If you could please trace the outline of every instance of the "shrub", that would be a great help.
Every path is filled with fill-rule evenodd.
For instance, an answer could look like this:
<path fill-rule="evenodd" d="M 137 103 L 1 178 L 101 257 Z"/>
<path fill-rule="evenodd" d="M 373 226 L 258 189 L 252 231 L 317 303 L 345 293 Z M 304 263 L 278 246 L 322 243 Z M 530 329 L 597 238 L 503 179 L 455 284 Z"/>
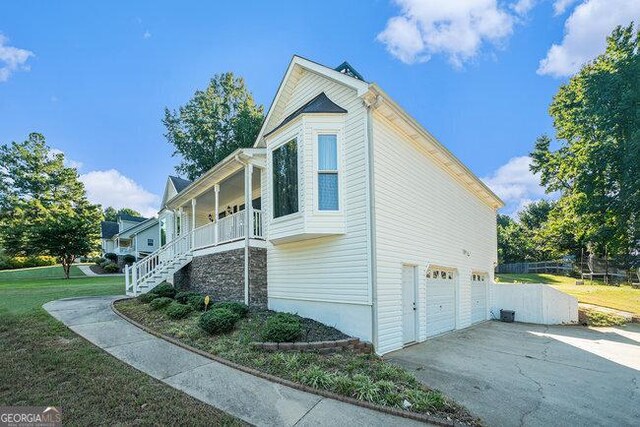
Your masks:
<path fill-rule="evenodd" d="M 160 297 L 158 295 L 152 292 L 148 292 L 137 297 L 138 301 L 142 303 L 149 303 L 155 299 Z"/>
<path fill-rule="evenodd" d="M 236 302 L 216 302 L 210 307 L 213 309 L 224 308 L 229 310 L 237 314 L 242 318 L 246 317 L 249 311 L 248 306 L 242 303 Z"/>
<path fill-rule="evenodd" d="M 163 308 L 167 306 L 173 301 L 171 298 L 165 297 L 158 297 L 153 299 L 150 303 L 150 307 L 154 310 L 158 310 Z"/>
<path fill-rule="evenodd" d="M 178 319 L 182 319 L 188 316 L 194 309 L 189 305 L 181 304 L 174 301 L 168 307 L 166 311 L 167 315 L 171 318 L 176 320 Z"/>
<path fill-rule="evenodd" d="M 114 263 L 109 260 L 104 260 L 100 265 L 103 269 L 108 265 L 112 264 Z"/>
<path fill-rule="evenodd" d="M 117 254 L 113 253 L 106 253 L 104 256 L 105 259 L 109 260 L 114 263 L 117 263 L 118 259 L 118 258 Z"/>
<path fill-rule="evenodd" d="M 211 334 L 215 334 L 228 332 L 232 330 L 237 322 L 240 318 L 238 314 L 223 308 L 208 311 L 202 314 L 199 320 L 199 324 L 202 329 Z"/>
<path fill-rule="evenodd" d="M 105 272 L 110 273 L 115 273 L 119 272 L 119 268 L 117 265 L 113 263 L 109 263 L 103 267 Z"/>
<path fill-rule="evenodd" d="M 100 257 L 94 257 L 92 260 L 93 263 L 99 266 L 101 266 L 106 260 L 104 258 Z"/>
<path fill-rule="evenodd" d="M 175 296 L 175 300 L 182 304 L 187 304 L 190 297 L 195 296 L 199 296 L 201 295 L 197 292 L 191 291 L 180 291 L 182 292 L 177 292 Z"/>
<path fill-rule="evenodd" d="M 167 283 L 161 283 L 161 284 L 155 287 L 152 291 L 161 297 L 174 298 L 176 294 L 176 292 L 175 288 L 171 285 Z"/>
<path fill-rule="evenodd" d="M 204 296 L 200 295 L 192 295 L 187 298 L 187 303 L 192 306 L 193 309 L 197 311 L 204 311 L 205 309 L 205 300 Z"/>
<path fill-rule="evenodd" d="M 0 269 L 14 269 L 34 267 L 43 266 L 49 266 L 54 265 L 58 262 L 55 257 L 48 256 L 12 257 L 8 257 L 3 255 L 0 260 Z"/>
<path fill-rule="evenodd" d="M 424 412 L 430 410 L 441 410 L 449 406 L 446 400 L 442 394 L 436 391 L 408 390 L 406 394 L 406 398 L 412 405 L 412 409 L 420 412 Z"/>
<path fill-rule="evenodd" d="M 317 365 L 312 365 L 309 367 L 294 374 L 294 378 L 298 381 L 308 386 L 320 389 L 332 389 L 335 380 L 333 374 L 329 373 Z"/>
<path fill-rule="evenodd" d="M 132 254 L 128 254 L 123 256 L 123 262 L 129 265 L 133 264 L 136 260 L 135 256 L 131 255 Z"/>
<path fill-rule="evenodd" d="M 296 316 L 286 313 L 277 313 L 267 319 L 260 333 L 262 340 L 270 342 L 291 342 L 295 341 L 301 337 L 303 331 L 302 326 L 299 320 Z"/>

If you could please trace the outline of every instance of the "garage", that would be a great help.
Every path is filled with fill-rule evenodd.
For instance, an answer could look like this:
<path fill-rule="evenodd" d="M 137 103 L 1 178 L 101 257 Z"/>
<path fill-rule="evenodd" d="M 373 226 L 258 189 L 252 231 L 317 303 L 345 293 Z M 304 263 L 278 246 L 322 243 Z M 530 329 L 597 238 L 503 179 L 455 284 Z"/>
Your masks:
<path fill-rule="evenodd" d="M 471 323 L 477 323 L 486 320 L 487 306 L 487 283 L 488 277 L 486 273 L 473 273 L 471 279 Z"/>
<path fill-rule="evenodd" d="M 432 267 L 426 271 L 426 332 L 428 337 L 438 335 L 455 329 L 456 325 L 456 275 L 454 270 Z"/>

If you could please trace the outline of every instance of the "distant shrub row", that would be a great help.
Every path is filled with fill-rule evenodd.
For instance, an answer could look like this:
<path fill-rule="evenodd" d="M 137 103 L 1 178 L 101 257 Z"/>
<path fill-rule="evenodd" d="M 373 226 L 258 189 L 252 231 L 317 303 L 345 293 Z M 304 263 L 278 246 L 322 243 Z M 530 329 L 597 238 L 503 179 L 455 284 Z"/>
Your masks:
<path fill-rule="evenodd" d="M 47 266 L 51 266 L 57 264 L 57 261 L 55 257 L 47 256 L 34 256 L 30 257 L 0 257 L 0 270 L 11 269 L 15 269 L 32 267 Z"/>

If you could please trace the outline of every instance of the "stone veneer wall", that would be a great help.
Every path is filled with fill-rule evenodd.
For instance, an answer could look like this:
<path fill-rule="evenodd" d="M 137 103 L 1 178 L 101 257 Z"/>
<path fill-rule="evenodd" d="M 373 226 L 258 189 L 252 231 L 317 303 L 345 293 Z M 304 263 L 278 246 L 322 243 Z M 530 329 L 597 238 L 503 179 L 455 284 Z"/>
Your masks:
<path fill-rule="evenodd" d="M 214 301 L 231 301 L 244 302 L 244 248 L 195 257 L 192 261 L 173 276 L 176 289 L 197 291 L 211 296 Z M 267 308 L 267 282 L 266 249 L 249 247 L 249 305 L 263 308 Z"/>

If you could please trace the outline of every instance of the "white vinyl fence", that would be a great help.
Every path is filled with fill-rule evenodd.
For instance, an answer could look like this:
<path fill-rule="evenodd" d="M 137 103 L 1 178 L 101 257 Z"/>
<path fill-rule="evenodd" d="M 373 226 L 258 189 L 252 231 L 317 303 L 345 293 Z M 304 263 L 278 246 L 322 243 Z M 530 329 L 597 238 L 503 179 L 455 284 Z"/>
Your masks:
<path fill-rule="evenodd" d="M 578 302 L 576 298 L 543 284 L 492 284 L 492 304 L 491 311 L 497 319 L 500 315 L 500 309 L 511 310 L 515 311 L 515 322 L 521 322 L 550 325 L 555 324 L 569 324 L 578 322 Z"/>

